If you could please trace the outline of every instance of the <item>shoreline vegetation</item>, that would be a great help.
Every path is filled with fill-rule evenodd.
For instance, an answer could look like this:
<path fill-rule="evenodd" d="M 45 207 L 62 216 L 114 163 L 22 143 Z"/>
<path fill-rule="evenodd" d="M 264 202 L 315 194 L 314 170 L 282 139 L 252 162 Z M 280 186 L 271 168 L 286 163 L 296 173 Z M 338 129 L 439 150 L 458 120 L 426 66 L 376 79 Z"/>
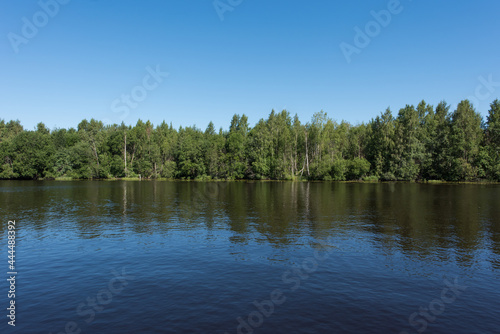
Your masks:
<path fill-rule="evenodd" d="M 52 181 L 57 182 L 80 181 L 91 181 L 110 182 L 114 181 L 147 182 L 155 181 L 160 182 L 199 182 L 203 183 L 208 182 L 276 182 L 317 182 L 321 183 L 325 182 L 340 183 L 404 183 L 427 184 L 437 185 L 442 184 L 448 185 L 453 184 L 459 185 L 464 184 L 489 185 L 500 184 L 500 181 L 488 180 L 484 179 L 473 181 L 454 181 L 432 180 L 416 180 L 408 181 L 402 180 L 388 181 L 384 181 L 377 178 L 371 179 L 367 178 L 358 180 L 331 180 L 327 181 L 323 180 L 311 180 L 305 179 L 283 180 L 261 179 L 260 180 L 242 179 L 234 179 L 230 180 L 226 179 L 213 179 L 209 180 L 197 179 L 186 179 L 164 178 L 146 178 L 132 177 L 114 178 L 90 179 L 77 179 L 65 177 L 59 177 L 57 178 L 49 178 L 33 180 L 30 181 Z M 31 180 L 16 179 L 9 179 L 12 181 L 29 181 Z"/>
<path fill-rule="evenodd" d="M 461 101 L 452 113 L 446 102 L 440 102 L 436 108 L 423 101 L 416 106 L 406 105 L 394 117 L 390 108 L 367 123 L 352 125 L 344 121 L 338 123 L 322 112 L 315 113 L 310 122 L 303 124 L 296 114 L 293 118 L 287 110 L 278 113 L 273 110 L 266 119 L 261 119 L 251 128 L 246 115 L 233 115 L 228 131 L 221 128 L 218 132 L 211 121 L 204 131 L 194 126 L 175 129 L 164 121 L 156 127 L 149 121 L 145 122 L 139 120 L 135 126 L 120 124 L 106 125 L 94 119 L 81 121 L 77 128 L 49 130 L 43 123 L 38 123 L 36 130 L 27 130 L 17 121 L 0 120 L 0 179 L 17 180 L 54 180 L 58 181 L 81 180 L 185 180 L 200 181 L 261 180 L 371 182 L 386 181 L 406 181 L 424 183 L 495 183 L 500 181 L 500 100 L 491 103 L 488 115 L 485 121 L 468 100 Z"/>

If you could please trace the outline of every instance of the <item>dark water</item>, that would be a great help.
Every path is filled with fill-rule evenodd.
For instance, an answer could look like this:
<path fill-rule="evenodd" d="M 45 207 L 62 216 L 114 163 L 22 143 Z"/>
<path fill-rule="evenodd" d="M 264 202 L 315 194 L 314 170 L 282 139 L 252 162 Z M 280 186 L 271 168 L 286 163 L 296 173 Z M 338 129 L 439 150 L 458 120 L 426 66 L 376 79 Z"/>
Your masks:
<path fill-rule="evenodd" d="M 151 182 L 19 182 L 1 181 L 0 186 L 1 222 L 0 270 L 7 278 L 7 221 L 15 219 L 17 228 L 16 259 L 16 328 L 7 325 L 8 285 L 4 278 L 0 284 L 1 320 L 0 333 L 341 333 L 500 333 L 500 187 L 495 185 L 346 184 L 342 183 L 239 183 Z"/>

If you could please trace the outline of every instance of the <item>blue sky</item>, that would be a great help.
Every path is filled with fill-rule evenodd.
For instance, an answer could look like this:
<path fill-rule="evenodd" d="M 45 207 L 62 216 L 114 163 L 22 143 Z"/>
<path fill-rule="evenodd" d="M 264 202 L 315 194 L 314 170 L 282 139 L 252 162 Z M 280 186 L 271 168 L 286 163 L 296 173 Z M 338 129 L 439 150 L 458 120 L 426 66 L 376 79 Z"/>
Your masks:
<path fill-rule="evenodd" d="M 252 125 L 273 110 L 287 109 L 292 115 L 297 113 L 303 122 L 309 121 L 313 113 L 323 110 L 332 118 L 356 123 L 368 121 L 389 106 L 395 113 L 406 104 L 416 104 L 423 99 L 434 105 L 444 99 L 454 108 L 463 98 L 472 98 L 478 111 L 485 116 L 491 102 L 500 96 L 500 30 L 497 23 L 500 5 L 498 1 L 459 1 L 401 0 L 397 7 L 394 1 L 373 1 L 217 0 L 219 8 L 231 9 L 219 15 L 212 0 L 143 0 L 73 0 L 54 8 L 54 0 L 40 0 L 52 15 L 45 14 L 38 0 L 0 0 L 0 119 L 20 119 L 26 129 L 33 129 L 41 120 L 49 127 L 75 127 L 84 118 L 93 118 L 113 123 L 135 124 L 139 118 L 158 124 L 164 120 L 177 127 L 195 125 L 204 130 L 211 119 L 217 127 L 228 128 L 232 114 L 246 113 Z M 355 46 L 355 26 L 365 33 L 367 24 L 372 28 L 369 45 L 358 48 L 348 63 L 340 47 L 342 42 Z M 369 24 L 375 20 L 371 13 L 390 9 L 397 8 L 385 26 Z M 148 73 L 157 69 L 169 73 L 157 82 Z M 121 100 L 124 95 L 134 96 L 133 108 Z M 38 30 L 34 33 L 27 28 L 31 24 Z"/>

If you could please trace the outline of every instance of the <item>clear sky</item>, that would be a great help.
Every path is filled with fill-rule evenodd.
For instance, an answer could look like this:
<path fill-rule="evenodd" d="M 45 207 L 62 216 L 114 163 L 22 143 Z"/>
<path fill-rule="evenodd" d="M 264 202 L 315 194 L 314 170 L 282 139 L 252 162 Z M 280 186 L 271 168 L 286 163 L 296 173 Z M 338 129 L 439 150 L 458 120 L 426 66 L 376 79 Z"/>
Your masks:
<path fill-rule="evenodd" d="M 331 118 L 355 123 L 368 121 L 390 106 L 395 114 L 406 104 L 416 104 L 423 99 L 434 105 L 444 99 L 454 108 L 463 98 L 472 98 L 477 110 L 485 117 L 491 101 L 500 96 L 500 50 L 499 1 L 461 1 L 401 0 L 398 6 L 395 0 L 372 1 L 220 0 L 74 0 L 55 6 L 55 0 L 0 0 L 0 119 L 20 119 L 26 129 L 33 129 L 41 120 L 49 127 L 75 127 L 84 118 L 93 118 L 113 123 L 135 124 L 139 118 L 158 124 L 164 120 L 177 127 L 195 125 L 204 130 L 211 119 L 217 127 L 228 128 L 232 114 L 246 113 L 252 125 L 272 111 L 286 109 L 293 115 L 297 113 L 303 122 L 309 121 L 313 113 L 324 109 Z M 377 24 L 371 12 L 383 11 Z M 368 35 L 354 39 L 360 30 L 365 35 L 368 27 Z"/>

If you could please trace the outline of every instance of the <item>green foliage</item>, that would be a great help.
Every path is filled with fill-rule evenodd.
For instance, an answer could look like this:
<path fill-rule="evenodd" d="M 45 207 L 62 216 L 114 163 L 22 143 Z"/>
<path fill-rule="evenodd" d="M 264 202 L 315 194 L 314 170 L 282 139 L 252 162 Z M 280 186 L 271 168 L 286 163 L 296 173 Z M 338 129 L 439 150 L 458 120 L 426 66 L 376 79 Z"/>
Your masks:
<path fill-rule="evenodd" d="M 480 145 L 483 139 L 483 130 L 481 127 L 482 119 L 480 114 L 476 112 L 473 106 L 468 100 L 461 101 L 456 110 L 451 116 L 450 141 L 450 158 L 452 174 L 452 179 L 456 181 L 461 180 L 471 181 L 477 179 L 480 175 L 480 168 L 478 161 L 480 150 Z"/>
<path fill-rule="evenodd" d="M 392 154 L 393 154 L 395 145 L 394 141 L 395 133 L 395 122 L 390 109 L 388 109 L 369 123 L 370 131 L 370 137 L 368 141 L 367 153 L 368 159 L 372 164 L 372 174 L 378 176 L 387 173 L 392 173 L 394 166 Z"/>
<path fill-rule="evenodd" d="M 162 165 L 161 169 L 160 170 L 160 176 L 163 178 L 169 178 L 167 179 L 175 178 L 176 174 L 177 166 L 175 161 L 165 161 Z"/>
<path fill-rule="evenodd" d="M 211 121 L 204 132 L 194 126 L 176 129 L 164 122 L 155 128 L 151 122 L 139 120 L 135 126 L 120 124 L 106 126 L 94 119 L 81 121 L 77 128 L 49 130 L 43 123 L 39 123 L 34 131 L 24 130 L 19 121 L 0 121 L 0 179 L 89 179 L 102 178 L 151 179 L 156 178 L 202 180 L 235 179 L 276 180 L 329 180 L 333 181 L 356 180 L 372 181 L 425 180 L 460 181 L 493 180 L 500 181 L 500 101 L 494 100 L 485 123 L 468 100 L 464 100 L 450 113 L 450 107 L 444 102 L 439 103 L 435 109 L 422 100 L 416 108 L 410 104 L 399 110 L 395 118 L 389 108 L 366 124 L 352 125 L 344 121 L 338 122 L 332 119 L 323 111 L 315 113 L 309 123 L 302 124 L 296 114 L 293 118 L 288 111 L 271 112 L 267 119 L 260 120 L 251 128 L 246 115 L 232 116 L 228 131 L 216 130 Z"/>
<path fill-rule="evenodd" d="M 389 172 L 396 174 L 397 179 L 402 180 L 416 180 L 421 171 L 421 164 L 424 159 L 424 145 L 421 140 L 422 124 L 419 118 L 419 112 L 412 106 L 407 106 L 401 109 L 395 122 L 395 145 L 392 156 L 394 166 Z"/>
<path fill-rule="evenodd" d="M 370 170 L 371 165 L 369 161 L 363 158 L 359 158 L 357 157 L 352 160 L 349 161 L 349 165 L 347 174 L 347 178 L 350 180 L 358 180 L 363 178 L 367 175 Z"/>
<path fill-rule="evenodd" d="M 396 176 L 391 172 L 386 172 L 380 176 L 380 180 L 385 181 L 396 181 L 398 180 Z"/>
<path fill-rule="evenodd" d="M 12 168 L 12 173 L 22 179 L 39 179 L 44 177 L 45 175 L 54 164 L 53 158 L 55 153 L 55 150 L 53 144 L 50 139 L 50 135 L 44 132 L 32 131 L 24 131 L 19 133 L 13 138 L 11 143 L 12 147 L 11 150 L 13 157 L 11 166 Z"/>
<path fill-rule="evenodd" d="M 486 132 L 483 143 L 482 158 L 485 172 L 488 178 L 492 180 L 500 181 L 500 101 L 497 99 L 491 104 L 488 117 L 487 115 Z"/>
<path fill-rule="evenodd" d="M 343 159 L 338 159 L 333 162 L 332 167 L 330 173 L 332 180 L 337 181 L 344 181 L 346 180 L 346 176 L 348 169 L 348 161 Z"/>

